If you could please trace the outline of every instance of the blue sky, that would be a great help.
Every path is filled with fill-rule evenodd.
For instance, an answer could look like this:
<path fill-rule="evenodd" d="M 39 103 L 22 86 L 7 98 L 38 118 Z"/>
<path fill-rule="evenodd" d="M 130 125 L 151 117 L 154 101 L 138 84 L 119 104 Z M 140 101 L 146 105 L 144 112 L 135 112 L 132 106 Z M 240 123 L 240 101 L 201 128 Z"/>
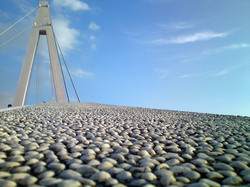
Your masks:
<path fill-rule="evenodd" d="M 68 66 L 71 72 L 82 102 L 88 102 L 117 105 L 155 108 L 208 113 L 228 114 L 250 116 L 250 21 L 250 4 L 248 0 L 200 0 L 105 0 L 53 0 L 49 1 L 52 20 L 58 41 L 62 49 Z M 0 104 L 2 108 L 13 101 L 16 88 L 31 29 L 29 29 L 17 38 L 0 47 Z M 35 104 L 44 100 L 49 101 L 51 94 L 49 74 L 48 69 L 49 63 L 45 37 L 41 37 L 35 64 L 38 64 L 41 70 L 38 77 L 35 65 L 27 100 L 27 104 Z M 5 29 L 37 6 L 39 1 L 16 0 L 0 1 L 0 32 Z M 7 32 L 0 36 L 0 44 L 31 25 L 36 17 L 34 12 Z M 40 94 L 36 99 L 36 79 L 37 75 L 43 88 L 39 89 Z M 77 100 L 70 86 L 70 95 L 73 102 Z"/>

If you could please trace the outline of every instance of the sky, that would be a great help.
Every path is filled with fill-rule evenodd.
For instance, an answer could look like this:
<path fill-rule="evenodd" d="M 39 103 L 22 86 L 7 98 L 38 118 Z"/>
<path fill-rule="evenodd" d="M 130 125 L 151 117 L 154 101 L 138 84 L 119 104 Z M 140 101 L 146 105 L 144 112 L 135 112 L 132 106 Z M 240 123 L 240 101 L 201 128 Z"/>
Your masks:
<path fill-rule="evenodd" d="M 249 0 L 145 0 L 49 0 L 52 21 L 56 36 L 82 102 L 141 107 L 207 113 L 233 115 L 250 116 L 250 10 L 250 4 Z M 13 101 L 23 61 L 32 28 L 0 47 L 0 105 L 2 109 Z M 48 49 L 45 35 L 40 37 L 26 104 L 31 105 L 40 103 L 44 100 L 49 103 L 51 95 Z M 33 9 L 38 6 L 39 1 L 17 0 L 0 1 L 0 32 L 2 32 Z M 0 37 L 0 45 L 33 24 L 36 14 L 36 10 Z M 77 98 L 70 83 L 69 78 L 65 78 L 68 84 L 70 97 L 72 102 L 77 102 Z"/>

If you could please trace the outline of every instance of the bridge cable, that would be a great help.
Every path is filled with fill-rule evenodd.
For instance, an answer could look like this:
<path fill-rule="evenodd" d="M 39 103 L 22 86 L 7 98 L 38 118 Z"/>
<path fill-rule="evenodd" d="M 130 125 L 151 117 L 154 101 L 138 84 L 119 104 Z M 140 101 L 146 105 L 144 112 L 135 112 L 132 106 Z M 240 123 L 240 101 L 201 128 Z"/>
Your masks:
<path fill-rule="evenodd" d="M 52 77 L 53 71 L 50 63 L 50 71 L 51 85 L 51 96 L 50 103 L 54 103 L 54 86 L 53 81 L 54 83 L 53 79 L 53 75 Z"/>
<path fill-rule="evenodd" d="M 56 42 L 56 46 L 58 54 L 59 61 L 62 74 L 64 85 L 65 88 L 68 101 L 70 104 L 70 99 L 67 86 L 64 74 L 63 68 L 59 54 L 58 48 L 59 44 L 58 44 L 54 31 L 52 26 L 52 31 Z"/>
<path fill-rule="evenodd" d="M 1 31 L 0 36 L 6 32 L 14 26 L 19 22 L 29 15 L 30 14 L 40 6 L 38 6 L 33 9 L 27 14 L 16 22 L 10 26 L 2 32 Z"/>
<path fill-rule="evenodd" d="M 56 38 L 55 36 L 55 38 L 56 42 L 58 46 L 60 52 L 62 56 L 63 60 L 65 66 L 71 81 L 73 87 L 76 95 L 79 103 L 81 102 L 78 94 L 75 86 L 72 78 L 69 70 L 64 57 L 59 44 Z"/>
<path fill-rule="evenodd" d="M 64 73 L 63 68 L 59 54 L 58 54 L 60 66 L 62 74 L 64 84 L 65 88 L 68 101 L 70 104 L 70 99 L 67 86 Z M 58 49 L 57 50 L 58 52 Z"/>
<path fill-rule="evenodd" d="M 28 27 L 22 31 L 11 38 L 5 42 L 1 44 L 0 43 L 0 47 L 4 45 L 18 36 L 33 26 L 33 23 L 32 25 Z"/>
<path fill-rule="evenodd" d="M 40 44 L 41 36 L 39 35 L 37 50 L 36 61 L 37 59 L 36 70 L 36 104 L 39 104 L 40 92 L 40 74 L 39 76 L 40 72 L 40 62 L 41 64 L 40 59 L 41 61 L 40 57 L 40 53 L 41 49 L 40 50 L 41 42 Z"/>
<path fill-rule="evenodd" d="M 39 75 L 39 87 L 40 85 L 39 89 L 40 103 L 42 100 L 42 102 L 46 100 L 44 100 L 43 87 L 44 81 L 43 81 L 44 79 L 43 78 L 44 70 L 43 65 L 44 67 L 44 61 L 42 57 L 43 57 L 43 53 L 42 53 L 44 45 L 43 38 L 41 34 L 40 37 L 39 43 L 40 55 L 40 60 Z"/>
<path fill-rule="evenodd" d="M 31 91 L 28 91 L 26 96 L 24 105 L 28 104 L 27 103 L 27 98 L 30 96 L 28 95 L 32 93 L 28 93 Z M 35 48 L 35 52 L 34 56 L 37 56 L 38 42 L 37 42 L 35 47 L 34 50 Z M 29 87 L 31 83 L 31 79 L 28 84 Z M 33 72 L 33 67 L 32 70 Z M 39 38 L 38 39 L 39 41 Z"/>

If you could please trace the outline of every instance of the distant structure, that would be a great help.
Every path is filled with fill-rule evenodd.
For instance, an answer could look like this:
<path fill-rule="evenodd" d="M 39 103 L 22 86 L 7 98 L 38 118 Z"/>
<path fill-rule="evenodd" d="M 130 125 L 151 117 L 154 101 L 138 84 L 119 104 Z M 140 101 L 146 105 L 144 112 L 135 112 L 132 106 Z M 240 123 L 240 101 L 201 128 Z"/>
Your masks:
<path fill-rule="evenodd" d="M 57 48 L 56 41 L 52 25 L 48 1 L 40 1 L 35 20 L 32 30 L 27 49 L 22 68 L 18 83 L 14 100 L 13 106 L 24 106 L 26 98 L 32 71 L 34 60 L 35 55 L 40 35 L 47 35 L 47 40 L 49 52 L 51 72 L 52 80 L 52 90 L 54 86 L 55 91 L 56 101 L 58 103 L 66 103 L 66 98 L 63 81 L 63 76 L 60 65 L 58 52 Z M 53 100 L 53 94 L 52 96 L 52 102 Z"/>

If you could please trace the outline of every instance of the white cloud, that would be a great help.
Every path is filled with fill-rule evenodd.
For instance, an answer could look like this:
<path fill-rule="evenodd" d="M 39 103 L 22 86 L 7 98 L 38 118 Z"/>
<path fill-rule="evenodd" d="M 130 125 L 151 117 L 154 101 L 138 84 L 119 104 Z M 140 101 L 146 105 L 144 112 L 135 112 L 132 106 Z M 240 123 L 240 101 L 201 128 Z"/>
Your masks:
<path fill-rule="evenodd" d="M 204 32 L 196 33 L 191 35 L 181 36 L 176 38 L 169 41 L 170 43 L 179 44 L 187 43 L 192 42 L 200 41 L 204 40 L 208 40 L 221 37 L 224 37 L 228 35 L 228 33 L 216 33 L 208 31 L 209 32 Z"/>
<path fill-rule="evenodd" d="M 95 36 L 93 35 L 91 35 L 89 39 L 91 41 L 95 41 Z"/>
<path fill-rule="evenodd" d="M 225 32 L 223 33 L 217 33 L 210 31 L 206 31 L 208 32 L 201 32 L 189 35 L 180 36 L 173 39 L 166 39 L 162 38 L 155 40 L 154 40 L 149 43 L 158 44 L 181 44 L 193 42 L 208 40 L 216 38 L 226 37 L 229 34 Z"/>
<path fill-rule="evenodd" d="M 91 44 L 91 49 L 96 50 L 96 48 L 97 48 L 95 44 Z"/>
<path fill-rule="evenodd" d="M 230 71 L 229 69 L 224 69 L 226 70 L 223 70 L 215 74 L 214 76 L 220 76 L 228 74 Z"/>
<path fill-rule="evenodd" d="M 195 77 L 202 76 L 202 74 L 186 74 L 179 77 L 182 78 L 191 78 Z"/>
<path fill-rule="evenodd" d="M 89 25 L 89 29 L 95 31 L 99 30 L 100 28 L 101 27 L 96 24 L 97 23 L 91 22 Z"/>
<path fill-rule="evenodd" d="M 193 28 L 193 25 L 192 25 L 188 23 L 182 22 L 178 22 L 171 25 L 171 27 L 175 30 L 179 30 L 184 29 Z"/>
<path fill-rule="evenodd" d="M 206 54 L 219 53 L 224 51 L 238 49 L 245 48 L 249 48 L 250 46 L 250 44 L 245 43 L 241 43 L 239 44 L 234 44 L 218 48 L 211 50 L 204 51 L 202 54 Z"/>
<path fill-rule="evenodd" d="M 214 77 L 224 76 L 224 75 L 228 74 L 238 67 L 234 66 L 230 66 L 232 67 L 228 67 L 222 70 L 217 72 L 218 73 L 212 72 L 209 70 L 205 72 L 193 74 L 185 74 L 180 76 L 180 78 L 194 78 L 203 76 Z"/>
<path fill-rule="evenodd" d="M 91 43 L 90 47 L 92 50 L 96 50 L 97 48 L 96 43 L 95 45 L 95 41 L 96 39 L 94 35 L 91 35 L 89 38 L 90 43 Z"/>
<path fill-rule="evenodd" d="M 169 73 L 168 69 L 162 69 L 159 68 L 155 69 L 155 72 L 160 75 L 160 79 L 163 79 L 167 77 Z"/>
<path fill-rule="evenodd" d="M 94 74 L 92 72 L 88 72 L 81 69 L 77 69 L 73 71 L 70 72 L 75 76 L 81 78 L 88 78 L 93 76 Z"/>
<path fill-rule="evenodd" d="M 245 48 L 250 47 L 250 44 L 242 43 L 240 44 L 235 44 L 228 46 L 224 47 L 224 49 L 234 49 Z"/>
<path fill-rule="evenodd" d="M 225 75 L 229 73 L 234 69 L 237 67 L 231 66 L 233 67 L 229 67 L 222 70 L 214 74 L 213 76 L 221 76 Z"/>
<path fill-rule="evenodd" d="M 62 7 L 67 7 L 74 11 L 85 10 L 90 10 L 90 8 L 87 3 L 83 2 L 79 0 L 54 0 L 53 2 L 55 6 Z"/>
<path fill-rule="evenodd" d="M 27 13 L 29 12 L 34 8 L 34 3 L 30 2 L 32 1 L 20 0 L 13 0 L 14 3 L 19 7 L 22 12 Z M 35 2 L 35 6 L 38 6 L 38 1 L 36 4 Z"/>
<path fill-rule="evenodd" d="M 60 47 L 64 50 L 62 51 L 67 50 L 74 49 L 75 47 L 79 42 L 77 38 L 80 34 L 80 32 L 79 31 L 75 29 L 70 27 L 70 23 L 68 20 L 62 19 L 55 19 L 54 21 L 53 19 L 53 24 L 55 32 L 55 34 L 58 40 Z"/>
<path fill-rule="evenodd" d="M 177 23 L 169 24 L 170 25 L 163 24 L 159 24 L 159 28 L 160 27 L 164 29 L 167 29 L 180 30 L 184 29 L 193 28 L 193 25 L 189 23 L 183 22 L 175 22 Z"/>

